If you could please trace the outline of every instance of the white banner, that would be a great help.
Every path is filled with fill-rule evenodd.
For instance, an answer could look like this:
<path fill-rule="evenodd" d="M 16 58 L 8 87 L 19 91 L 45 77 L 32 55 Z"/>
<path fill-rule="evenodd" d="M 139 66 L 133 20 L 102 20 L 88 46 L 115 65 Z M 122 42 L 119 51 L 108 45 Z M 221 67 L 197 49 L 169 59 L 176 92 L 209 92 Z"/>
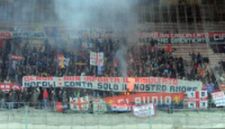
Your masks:
<path fill-rule="evenodd" d="M 137 106 L 133 106 L 133 114 L 136 116 L 141 117 L 145 117 L 154 116 L 156 113 L 155 109 L 153 104 L 147 104 L 145 105 Z"/>
<path fill-rule="evenodd" d="M 133 84 L 132 82 L 133 87 L 132 91 L 137 92 L 160 92 L 171 93 L 175 93 L 200 90 L 202 89 L 202 83 L 199 81 L 190 81 L 174 79 L 167 78 L 153 77 L 138 77 L 134 78 L 112 77 L 105 77 L 83 76 L 75 76 L 53 77 L 48 77 L 28 76 L 24 76 L 23 79 L 23 87 L 66 87 L 88 89 L 99 90 L 103 91 L 124 92 L 128 90 L 128 82 L 130 86 L 130 84 L 129 80 L 134 80 Z"/>
<path fill-rule="evenodd" d="M 214 102 L 217 107 L 221 106 L 225 106 L 225 95 L 223 91 L 219 91 L 221 92 L 215 92 L 211 94 L 212 96 L 212 98 Z"/>
<path fill-rule="evenodd" d="M 111 107 L 111 111 L 120 112 L 126 112 L 131 111 L 131 108 L 132 106 L 128 104 L 113 104 L 109 107 Z"/>

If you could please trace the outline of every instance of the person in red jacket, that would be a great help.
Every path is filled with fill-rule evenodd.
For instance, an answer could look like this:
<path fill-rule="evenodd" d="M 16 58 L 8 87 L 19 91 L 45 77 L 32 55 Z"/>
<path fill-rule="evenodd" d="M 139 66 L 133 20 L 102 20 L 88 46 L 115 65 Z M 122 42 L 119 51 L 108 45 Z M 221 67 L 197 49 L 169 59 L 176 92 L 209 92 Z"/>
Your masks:
<path fill-rule="evenodd" d="M 47 108 L 48 106 L 48 101 L 49 95 L 47 89 L 44 89 L 43 92 L 43 104 L 44 108 Z"/>

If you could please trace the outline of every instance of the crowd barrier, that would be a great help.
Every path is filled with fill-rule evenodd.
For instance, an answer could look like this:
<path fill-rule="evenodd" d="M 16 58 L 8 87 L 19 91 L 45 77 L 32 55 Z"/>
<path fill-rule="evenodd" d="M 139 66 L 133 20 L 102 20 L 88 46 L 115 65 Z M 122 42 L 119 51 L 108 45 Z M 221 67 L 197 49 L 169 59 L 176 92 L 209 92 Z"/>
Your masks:
<path fill-rule="evenodd" d="M 42 128 L 47 129 L 100 129 L 163 129 L 170 129 L 197 128 L 224 128 L 225 114 L 225 108 L 217 109 L 197 110 L 181 109 L 177 110 L 168 113 L 157 109 L 155 116 L 142 118 L 137 117 L 132 114 L 132 112 L 120 113 L 105 113 L 85 111 L 76 111 L 68 110 L 64 112 L 58 112 L 56 106 L 50 106 L 46 108 L 43 107 L 41 108 L 33 106 L 32 103 L 21 102 L 17 103 L 13 103 L 21 106 L 10 109 L 6 107 L 0 109 L 0 129 L 38 129 Z"/>
<path fill-rule="evenodd" d="M 122 104 L 120 105 L 109 105 L 105 103 L 100 104 L 95 102 L 89 103 L 85 103 L 87 102 L 82 103 L 82 102 L 71 105 L 71 103 L 67 103 L 57 102 L 54 101 L 45 103 L 44 101 L 42 102 L 37 102 L 33 103 L 29 102 L 0 102 L 0 111 L 11 110 L 17 110 L 22 109 L 26 107 L 32 108 L 36 110 L 40 110 L 54 112 L 73 113 L 111 113 L 116 112 L 114 113 L 123 112 L 132 112 L 132 106 L 135 106 L 133 105 Z M 225 112 L 225 107 L 211 107 L 204 109 L 191 109 L 187 108 L 182 105 L 166 105 L 162 104 L 164 105 L 155 105 L 155 106 L 158 111 L 169 112 L 167 113 L 180 112 L 215 112 L 220 111 Z"/>

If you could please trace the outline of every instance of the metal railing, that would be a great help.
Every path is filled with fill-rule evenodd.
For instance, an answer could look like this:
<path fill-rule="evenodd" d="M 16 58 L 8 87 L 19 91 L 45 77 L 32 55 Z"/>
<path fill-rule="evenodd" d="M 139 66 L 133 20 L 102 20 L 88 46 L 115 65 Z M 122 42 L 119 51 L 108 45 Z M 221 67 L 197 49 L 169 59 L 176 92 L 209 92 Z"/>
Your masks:
<path fill-rule="evenodd" d="M 64 109 L 63 113 L 59 111 L 60 107 L 53 106 L 49 106 L 44 108 L 43 104 L 37 104 L 42 107 L 34 106 L 33 107 L 32 103 L 26 103 L 21 102 L 17 103 L 13 103 L 13 108 L 9 103 L 5 103 L 6 107 L 2 107 L 0 110 L 0 129 L 168 129 L 172 129 L 195 128 L 225 128 L 224 120 L 225 122 L 225 109 L 223 108 L 200 110 L 178 109 L 168 112 L 165 110 L 161 110 L 157 109 L 156 115 L 152 117 L 142 118 L 135 117 L 131 112 L 120 113 L 116 112 L 104 112 L 94 111 L 93 109 L 81 110 L 77 111 L 75 110 L 71 110 L 70 107 L 62 106 Z M 68 105 L 67 103 L 63 105 Z"/>

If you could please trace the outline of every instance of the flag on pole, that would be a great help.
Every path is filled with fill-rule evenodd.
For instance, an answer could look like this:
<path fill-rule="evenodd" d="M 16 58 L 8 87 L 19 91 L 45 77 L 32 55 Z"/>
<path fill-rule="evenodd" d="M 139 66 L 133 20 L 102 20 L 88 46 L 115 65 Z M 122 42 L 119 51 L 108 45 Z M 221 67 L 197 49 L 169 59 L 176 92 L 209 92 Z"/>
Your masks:
<path fill-rule="evenodd" d="M 90 65 L 99 66 L 103 66 L 104 64 L 104 53 L 102 52 L 96 52 L 98 53 L 94 52 L 90 52 Z"/>
<path fill-rule="evenodd" d="M 58 65 L 60 69 L 61 69 L 65 68 L 64 61 L 65 58 L 63 54 L 59 54 L 57 57 L 58 61 Z"/>
<path fill-rule="evenodd" d="M 63 54 L 59 54 L 57 57 L 58 61 L 58 65 L 60 69 L 62 69 L 68 66 L 69 66 L 70 58 L 66 58 Z"/>

